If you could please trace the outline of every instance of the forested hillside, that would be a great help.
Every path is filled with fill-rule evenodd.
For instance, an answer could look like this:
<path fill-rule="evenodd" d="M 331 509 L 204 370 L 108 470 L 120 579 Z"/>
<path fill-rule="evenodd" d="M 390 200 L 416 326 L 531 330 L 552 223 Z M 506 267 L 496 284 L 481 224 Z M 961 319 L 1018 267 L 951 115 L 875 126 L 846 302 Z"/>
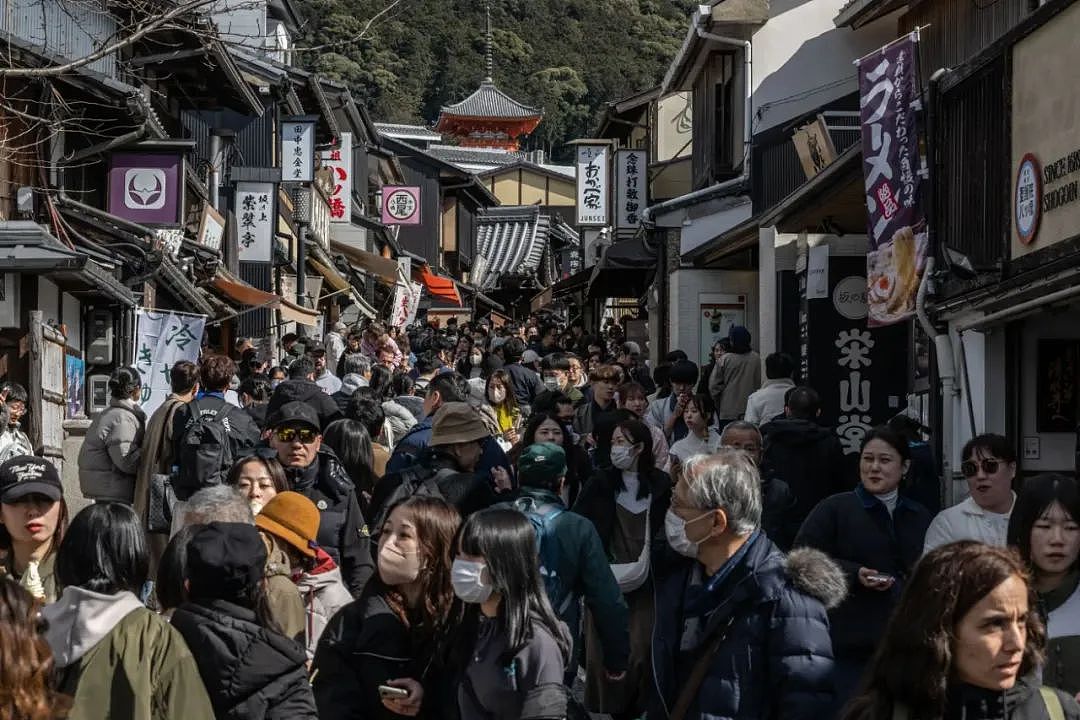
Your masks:
<path fill-rule="evenodd" d="M 594 126 L 602 104 L 658 84 L 685 35 L 692 0 L 491 0 L 495 83 L 518 100 L 544 108 L 545 118 L 535 134 L 531 146 L 557 152 L 564 141 L 587 134 Z M 298 53 L 298 63 L 349 83 L 359 99 L 363 98 L 376 121 L 433 123 L 442 104 L 459 101 L 474 90 L 484 75 L 484 0 L 402 0 L 363 31 L 366 24 L 392 0 L 300 0 L 307 28 L 299 46 L 323 49 Z"/>

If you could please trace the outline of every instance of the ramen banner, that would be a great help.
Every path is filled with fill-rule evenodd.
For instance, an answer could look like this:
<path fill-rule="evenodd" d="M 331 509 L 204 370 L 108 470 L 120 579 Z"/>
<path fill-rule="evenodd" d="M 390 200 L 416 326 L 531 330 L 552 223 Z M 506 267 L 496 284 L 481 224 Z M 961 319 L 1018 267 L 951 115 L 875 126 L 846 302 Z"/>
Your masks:
<path fill-rule="evenodd" d="M 927 251 L 927 225 L 921 202 L 925 169 L 920 154 L 918 114 L 921 109 L 921 89 L 918 68 L 918 33 L 914 32 L 857 61 L 860 92 L 860 116 L 869 241 L 867 261 L 868 297 L 868 326 L 886 325 L 906 320 L 914 314 L 915 302 Z"/>

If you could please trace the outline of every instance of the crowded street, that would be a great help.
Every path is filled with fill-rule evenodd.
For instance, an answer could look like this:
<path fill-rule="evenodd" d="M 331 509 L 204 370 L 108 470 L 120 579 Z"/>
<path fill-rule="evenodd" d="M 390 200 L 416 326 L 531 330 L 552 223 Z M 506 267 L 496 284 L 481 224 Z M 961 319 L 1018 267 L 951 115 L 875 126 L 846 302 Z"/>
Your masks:
<path fill-rule="evenodd" d="M 811 2 L 538 0 L 0 0 L 0 720 L 1053 720 L 1080 720 L 1080 332 L 1080 135 L 1080 0 L 815 0 Z"/>

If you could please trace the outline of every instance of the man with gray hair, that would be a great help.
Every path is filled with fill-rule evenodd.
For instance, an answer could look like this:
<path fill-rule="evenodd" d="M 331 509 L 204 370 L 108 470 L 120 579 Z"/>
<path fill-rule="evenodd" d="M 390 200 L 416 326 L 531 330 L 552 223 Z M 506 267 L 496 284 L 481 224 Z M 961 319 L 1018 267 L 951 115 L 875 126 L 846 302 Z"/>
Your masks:
<path fill-rule="evenodd" d="M 187 526 L 217 522 L 241 523 L 254 525 L 254 519 L 249 500 L 241 495 L 234 487 L 227 485 L 214 485 L 202 489 L 195 493 L 185 502 L 178 502 L 173 511 L 172 536 Z"/>
<path fill-rule="evenodd" d="M 790 549 L 795 535 L 798 531 L 799 523 L 791 517 L 795 504 L 795 498 L 786 482 L 776 476 L 776 468 L 762 468 L 762 453 L 763 443 L 762 436 L 757 426 L 747 421 L 733 421 L 726 426 L 721 434 L 720 443 L 722 447 L 729 447 L 745 452 L 759 470 L 761 478 L 762 512 L 762 528 L 766 534 L 777 546 L 786 551 Z"/>
<path fill-rule="evenodd" d="M 372 362 L 370 358 L 360 353 L 348 353 L 343 355 L 338 366 L 339 376 L 342 382 L 340 390 L 330 396 L 338 406 L 342 413 L 344 413 L 353 394 L 359 388 L 368 387 L 372 371 Z"/>
<path fill-rule="evenodd" d="M 648 717 L 783 718 L 787 720 L 819 720 L 827 716 L 833 697 L 833 656 L 826 610 L 840 604 L 846 593 L 846 581 L 840 568 L 823 553 L 802 549 L 785 556 L 760 529 L 762 514 L 760 479 L 754 462 L 745 451 L 722 447 L 716 454 L 693 457 L 684 466 L 664 522 L 669 547 L 655 553 L 653 563 L 656 603 L 652 650 L 654 677 Z"/>

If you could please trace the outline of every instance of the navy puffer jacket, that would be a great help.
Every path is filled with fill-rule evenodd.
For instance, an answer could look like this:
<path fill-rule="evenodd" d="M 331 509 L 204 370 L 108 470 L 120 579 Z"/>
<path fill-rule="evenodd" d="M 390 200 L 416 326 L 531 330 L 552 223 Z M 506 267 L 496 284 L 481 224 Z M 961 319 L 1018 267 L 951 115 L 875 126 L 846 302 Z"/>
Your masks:
<path fill-rule="evenodd" d="M 704 640 L 697 646 L 681 650 L 684 621 L 684 604 L 698 561 L 677 556 L 667 548 L 653 564 L 656 580 L 656 618 L 652 645 L 654 682 L 648 718 L 668 718 L 705 645 L 720 631 L 724 638 L 710 660 L 707 672 L 685 717 L 708 720 L 825 720 L 833 698 L 833 657 L 826 610 L 843 600 L 847 586 L 841 570 L 825 554 L 804 548 L 786 556 L 761 532 L 753 537 L 747 550 L 713 595 L 720 599 L 714 610 L 705 616 Z"/>

